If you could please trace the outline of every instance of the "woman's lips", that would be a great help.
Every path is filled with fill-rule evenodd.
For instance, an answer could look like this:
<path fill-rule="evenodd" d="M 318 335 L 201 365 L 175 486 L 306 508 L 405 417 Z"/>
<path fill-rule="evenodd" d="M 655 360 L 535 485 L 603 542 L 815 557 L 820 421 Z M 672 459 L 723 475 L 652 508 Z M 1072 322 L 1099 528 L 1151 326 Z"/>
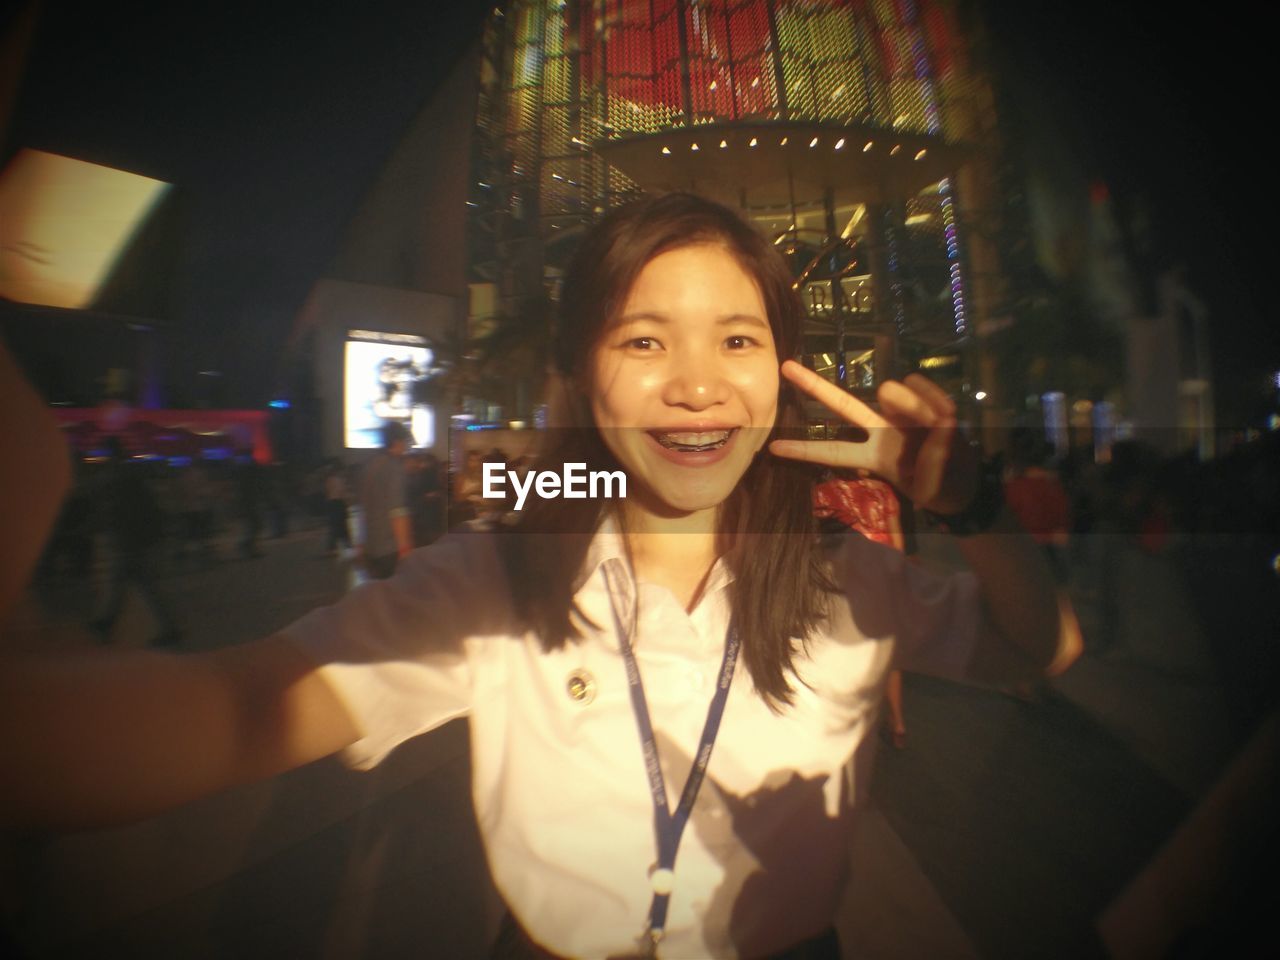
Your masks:
<path fill-rule="evenodd" d="M 649 432 L 665 447 L 671 449 L 681 449 L 685 452 L 690 452 L 691 448 L 711 449 L 723 445 L 734 430 L 731 428 L 713 430 L 691 431 L 665 431 L 655 430 Z"/>
<path fill-rule="evenodd" d="M 665 459 L 672 463 L 687 467 L 703 467 L 715 464 L 727 457 L 732 450 L 740 431 L 736 428 L 725 430 L 675 431 L 646 431 L 646 438 L 653 448 Z"/>

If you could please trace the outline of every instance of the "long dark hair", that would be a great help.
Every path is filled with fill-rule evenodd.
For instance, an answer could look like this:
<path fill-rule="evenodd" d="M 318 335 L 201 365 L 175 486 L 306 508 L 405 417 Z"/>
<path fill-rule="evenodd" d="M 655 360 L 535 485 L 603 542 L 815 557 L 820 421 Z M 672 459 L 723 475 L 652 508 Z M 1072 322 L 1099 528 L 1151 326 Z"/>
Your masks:
<path fill-rule="evenodd" d="M 742 657 L 758 692 L 774 709 L 792 701 L 793 657 L 826 612 L 826 594 L 833 589 L 821 555 L 811 505 L 812 469 L 761 451 L 722 507 L 718 520 L 719 548 L 735 577 L 729 591 L 732 615 L 742 642 Z M 564 278 L 553 356 L 560 375 L 571 384 L 585 385 L 589 360 L 607 327 L 616 317 L 642 268 L 662 252 L 706 242 L 721 245 L 760 286 L 779 361 L 796 356 L 801 343 L 803 311 L 787 265 L 772 244 L 730 209 L 692 194 L 675 193 L 636 201 L 610 212 L 585 235 Z M 505 538 L 504 556 L 517 611 L 550 651 L 580 636 L 572 617 L 575 583 L 595 531 L 604 516 L 605 500 L 535 499 L 523 510 L 514 536 Z M 571 388 L 566 394 L 570 426 L 552 431 L 535 469 L 559 471 L 565 462 L 585 463 L 588 470 L 621 470 L 593 423 L 584 393 Z M 781 382 L 777 420 L 768 440 L 800 436 L 804 430 L 800 398 L 789 382 Z"/>

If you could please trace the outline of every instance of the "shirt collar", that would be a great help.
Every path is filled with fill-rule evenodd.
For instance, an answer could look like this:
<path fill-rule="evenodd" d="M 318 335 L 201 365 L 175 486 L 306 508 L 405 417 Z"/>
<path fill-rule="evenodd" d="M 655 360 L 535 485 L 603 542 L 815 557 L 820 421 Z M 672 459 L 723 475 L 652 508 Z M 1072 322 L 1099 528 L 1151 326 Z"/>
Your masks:
<path fill-rule="evenodd" d="M 623 535 L 618 525 L 616 516 L 612 510 L 606 512 L 591 541 L 583 564 L 571 587 L 576 598 L 598 574 L 603 576 L 602 566 L 608 562 L 612 568 L 615 581 L 632 592 L 635 588 Z M 721 557 L 716 561 L 702 595 L 703 600 L 734 582 L 734 576 L 725 558 Z M 626 602 L 630 598 L 618 598 Z"/>
<path fill-rule="evenodd" d="M 593 536 L 587 551 L 585 559 L 572 585 L 572 590 L 575 596 L 580 593 L 596 574 L 606 561 L 616 560 L 624 571 L 629 571 L 624 540 L 612 511 L 605 511 L 604 517 Z"/>

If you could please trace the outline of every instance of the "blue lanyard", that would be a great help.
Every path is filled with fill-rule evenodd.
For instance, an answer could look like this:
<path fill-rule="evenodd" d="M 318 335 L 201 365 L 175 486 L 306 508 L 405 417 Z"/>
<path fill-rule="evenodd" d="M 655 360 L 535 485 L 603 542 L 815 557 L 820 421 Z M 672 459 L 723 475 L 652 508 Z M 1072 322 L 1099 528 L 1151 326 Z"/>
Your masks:
<path fill-rule="evenodd" d="M 732 623 L 727 631 L 724 654 L 697 751 L 674 814 L 668 810 L 665 784 L 638 665 L 629 639 L 614 602 L 612 607 L 626 672 L 632 706 L 640 736 L 654 810 L 654 826 L 658 855 L 650 880 L 654 890 L 647 934 L 649 950 L 652 954 L 665 929 L 676 857 L 683 832 L 705 775 L 724 710 L 735 667 L 740 645 L 736 630 Z M 617 593 L 611 588 L 611 601 Z"/>

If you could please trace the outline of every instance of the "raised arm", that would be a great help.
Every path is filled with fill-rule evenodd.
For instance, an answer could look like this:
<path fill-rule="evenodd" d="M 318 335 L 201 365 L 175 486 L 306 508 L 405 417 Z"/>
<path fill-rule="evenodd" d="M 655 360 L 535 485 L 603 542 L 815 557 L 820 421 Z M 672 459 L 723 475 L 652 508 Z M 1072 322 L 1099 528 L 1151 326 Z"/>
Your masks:
<path fill-rule="evenodd" d="M 309 659 L 282 636 L 202 654 L 178 655 L 150 651 L 96 652 L 73 657 L 7 658 L 0 664 L 0 823 L 84 828 L 139 819 L 234 785 L 266 778 L 335 752 L 360 737 L 356 723 Z"/>
<path fill-rule="evenodd" d="M 792 360 L 782 364 L 783 376 L 850 422 L 866 429 L 870 438 L 862 443 L 827 441 L 774 441 L 769 449 L 777 455 L 848 469 L 866 469 L 888 480 L 920 507 L 946 516 L 963 512 L 978 492 L 978 460 L 957 432 L 955 405 L 941 389 L 920 374 L 882 384 L 878 392 L 880 413 Z M 960 538 L 960 548 L 977 577 L 990 629 L 979 637 L 971 672 L 987 682 L 1010 683 L 1044 673 L 1062 672 L 1078 655 L 1082 646 L 1078 626 L 1069 601 L 1057 589 L 1050 570 L 1037 545 L 1005 511 L 986 532 Z"/>

